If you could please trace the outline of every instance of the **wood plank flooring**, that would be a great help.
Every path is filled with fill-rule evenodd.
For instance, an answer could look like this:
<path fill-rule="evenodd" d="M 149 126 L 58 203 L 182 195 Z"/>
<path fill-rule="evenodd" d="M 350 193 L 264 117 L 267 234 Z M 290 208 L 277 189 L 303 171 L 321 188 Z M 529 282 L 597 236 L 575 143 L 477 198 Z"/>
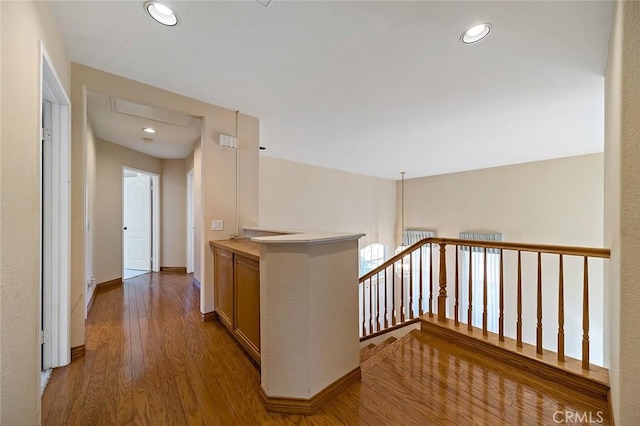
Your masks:
<path fill-rule="evenodd" d="M 266 413 L 259 396 L 259 375 L 249 359 L 218 322 L 201 323 L 198 290 L 191 285 L 192 275 L 153 273 L 127 280 L 122 287 L 104 289 L 97 295 L 87 323 L 85 356 L 66 367 L 55 369 L 42 398 L 42 425 L 49 425 L 348 425 L 532 425 L 553 424 L 581 416 L 570 424 L 587 424 L 589 419 L 598 420 L 599 411 L 608 425 L 607 403 L 586 398 L 571 390 L 540 381 L 529 375 L 502 366 L 493 360 L 460 350 L 455 345 L 416 331 L 389 346 L 362 364 L 362 382 L 352 386 L 311 417 Z"/>

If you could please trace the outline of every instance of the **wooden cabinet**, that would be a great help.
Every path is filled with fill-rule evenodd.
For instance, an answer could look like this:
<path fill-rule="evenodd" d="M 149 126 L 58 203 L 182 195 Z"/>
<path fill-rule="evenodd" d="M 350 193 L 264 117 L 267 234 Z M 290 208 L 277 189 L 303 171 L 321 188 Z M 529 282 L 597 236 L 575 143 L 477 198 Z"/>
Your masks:
<path fill-rule="evenodd" d="M 211 241 L 210 244 L 213 249 L 214 265 L 214 279 L 215 309 L 221 321 L 232 333 L 240 343 L 255 360 L 260 362 L 260 283 L 259 260 L 259 244 L 246 240 L 226 240 L 222 241 Z"/>
<path fill-rule="evenodd" d="M 224 325 L 231 329 L 233 328 L 234 308 L 234 303 L 233 296 L 234 290 L 233 286 L 234 274 L 234 264 L 233 253 L 222 249 L 214 249 L 214 265 L 215 301 L 216 305 L 215 309 Z"/>
<path fill-rule="evenodd" d="M 235 256 L 234 268 L 235 282 L 236 321 L 235 328 L 235 333 L 248 351 L 252 354 L 255 359 L 260 360 L 260 305 L 259 262 L 236 255 Z"/>

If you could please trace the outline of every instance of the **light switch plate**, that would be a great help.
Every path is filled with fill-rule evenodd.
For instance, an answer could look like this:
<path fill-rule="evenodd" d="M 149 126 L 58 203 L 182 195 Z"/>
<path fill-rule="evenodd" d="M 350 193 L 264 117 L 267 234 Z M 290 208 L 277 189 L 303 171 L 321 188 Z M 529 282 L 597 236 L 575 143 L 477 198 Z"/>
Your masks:
<path fill-rule="evenodd" d="M 211 226 L 211 230 L 214 231 L 222 231 L 223 229 L 223 220 L 212 220 Z"/>

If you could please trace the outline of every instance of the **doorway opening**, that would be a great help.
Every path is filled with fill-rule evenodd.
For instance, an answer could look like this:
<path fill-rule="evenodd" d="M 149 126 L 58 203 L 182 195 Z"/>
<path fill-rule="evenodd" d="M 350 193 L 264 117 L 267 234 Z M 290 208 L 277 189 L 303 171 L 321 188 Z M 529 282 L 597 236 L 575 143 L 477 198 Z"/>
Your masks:
<path fill-rule="evenodd" d="M 186 273 L 194 273 L 194 250 L 195 234 L 194 211 L 195 213 L 194 204 L 194 172 L 192 168 L 187 174 L 187 207 L 186 252 L 187 259 L 186 260 Z"/>
<path fill-rule="evenodd" d="M 51 369 L 68 364 L 70 360 L 70 191 L 70 101 L 54 69 L 43 45 L 41 45 L 41 105 L 40 170 L 40 248 L 40 294 L 38 335 L 40 344 L 37 357 L 41 376 L 40 389 L 44 391 Z"/>
<path fill-rule="evenodd" d="M 159 175 L 148 172 L 124 167 L 123 172 L 123 275 L 124 280 L 159 270 Z"/>

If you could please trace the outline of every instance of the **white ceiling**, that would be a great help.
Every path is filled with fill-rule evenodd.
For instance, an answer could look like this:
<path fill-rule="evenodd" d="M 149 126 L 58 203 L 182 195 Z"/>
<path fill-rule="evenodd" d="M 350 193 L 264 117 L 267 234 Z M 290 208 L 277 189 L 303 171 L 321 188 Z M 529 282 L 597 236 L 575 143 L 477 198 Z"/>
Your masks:
<path fill-rule="evenodd" d="M 98 138 L 162 159 L 173 159 L 186 158 L 193 149 L 194 143 L 201 139 L 201 120 L 197 118 L 191 118 L 189 123 L 188 117 L 175 112 L 139 104 L 95 93 L 87 93 L 87 112 L 95 133 Z M 127 113 L 121 113 L 115 106 L 117 101 L 120 105 L 123 101 L 125 106 L 136 107 L 137 113 L 149 118 L 145 118 Z M 146 127 L 150 127 L 156 130 L 157 134 L 148 134 L 141 130 Z M 173 118 L 177 120 L 184 118 L 184 125 L 169 124 Z M 153 142 L 145 142 L 141 138 L 152 138 Z"/>
<path fill-rule="evenodd" d="M 261 145 L 268 147 L 264 155 L 395 179 L 405 170 L 407 178 L 603 151 L 604 81 L 612 3 L 596 1 L 577 2 L 463 1 L 429 2 L 327 2 L 273 0 L 268 8 L 255 1 L 208 2 L 204 1 L 170 1 L 182 20 L 177 27 L 164 27 L 154 22 L 144 13 L 142 1 L 54 2 L 54 6 L 71 60 L 261 118 Z M 463 30 L 479 22 L 492 22 L 493 30 L 487 39 L 476 45 L 464 45 L 458 40 Z"/>

